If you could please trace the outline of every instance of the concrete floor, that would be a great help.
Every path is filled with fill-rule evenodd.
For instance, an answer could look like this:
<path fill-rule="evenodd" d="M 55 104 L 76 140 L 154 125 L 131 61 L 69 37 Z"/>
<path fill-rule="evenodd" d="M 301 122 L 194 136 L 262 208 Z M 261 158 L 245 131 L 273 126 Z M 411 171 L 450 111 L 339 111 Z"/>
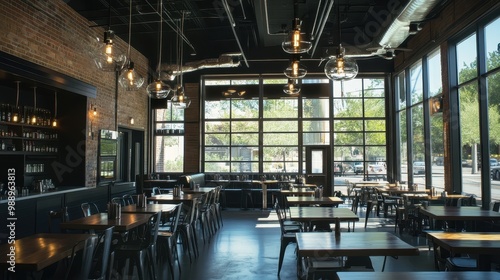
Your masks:
<path fill-rule="evenodd" d="M 200 256 L 190 264 L 186 255 L 181 253 L 182 271 L 180 279 L 193 280 L 222 279 L 232 280 L 236 279 L 247 280 L 286 279 L 297 279 L 296 274 L 295 244 L 290 244 L 287 248 L 280 277 L 277 276 L 277 272 L 280 242 L 280 230 L 278 221 L 274 210 L 254 210 L 226 209 L 222 211 L 224 224 L 210 239 L 210 243 L 203 245 L 203 241 L 199 240 Z M 420 255 L 412 257 L 400 257 L 396 259 L 389 257 L 387 261 L 385 271 L 425 271 L 434 270 L 433 252 L 429 250 L 425 238 L 412 236 L 404 232 L 400 237 L 407 242 L 420 248 Z M 370 217 L 365 230 L 363 217 L 355 226 L 355 231 L 385 231 L 394 232 L 394 220 L 381 218 Z M 383 261 L 383 257 L 371 257 L 375 271 L 381 271 Z M 347 231 L 347 223 L 341 223 L 342 231 Z M 164 270 L 161 279 L 168 279 L 168 273 Z M 361 217 L 364 211 L 360 208 Z M 179 273 L 176 269 L 176 279 Z"/>

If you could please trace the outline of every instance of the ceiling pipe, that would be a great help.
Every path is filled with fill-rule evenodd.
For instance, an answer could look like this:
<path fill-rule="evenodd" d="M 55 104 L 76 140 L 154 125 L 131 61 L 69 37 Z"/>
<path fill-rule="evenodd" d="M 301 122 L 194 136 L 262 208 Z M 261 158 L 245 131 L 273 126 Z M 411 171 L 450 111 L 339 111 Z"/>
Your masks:
<path fill-rule="evenodd" d="M 227 2 L 227 0 L 222 0 L 223 6 L 225 10 L 226 14 L 227 13 L 231 28 L 236 41 L 241 53 L 241 57 L 243 58 L 243 62 L 244 61 L 246 66 L 249 67 L 249 65 L 244 53 L 244 52 L 237 34 L 235 28 L 236 24 L 232 15 L 231 10 Z"/>
<path fill-rule="evenodd" d="M 334 3 L 334 0 L 328 0 L 329 4 L 325 3 L 325 9 L 321 19 L 319 27 L 318 32 L 314 37 L 313 47 L 312 47 L 310 56 L 313 57 L 314 54 L 316 49 L 319 42 L 325 26 L 328 19 L 328 16 L 330 13 Z"/>
<path fill-rule="evenodd" d="M 160 68 L 161 76 L 161 80 L 168 80 L 172 81 L 178 76 L 182 73 L 192 72 L 198 70 L 209 68 L 225 68 L 236 67 L 240 66 L 240 61 L 241 53 L 228 53 L 222 54 L 217 58 L 213 59 L 205 59 L 197 61 L 192 62 L 188 62 L 180 67 L 176 64 L 162 64 Z"/>

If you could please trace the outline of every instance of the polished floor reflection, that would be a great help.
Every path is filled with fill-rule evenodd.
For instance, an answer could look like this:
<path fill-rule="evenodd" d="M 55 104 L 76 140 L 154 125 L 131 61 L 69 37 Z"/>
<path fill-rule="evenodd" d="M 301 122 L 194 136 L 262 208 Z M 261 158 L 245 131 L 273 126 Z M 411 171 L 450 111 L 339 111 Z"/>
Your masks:
<path fill-rule="evenodd" d="M 277 276 L 277 272 L 280 242 L 280 229 L 274 210 L 255 210 L 243 211 L 239 209 L 227 209 L 223 211 L 224 225 L 210 238 L 209 243 L 203 245 L 203 241 L 199 240 L 200 250 L 200 256 L 190 264 L 187 256 L 182 256 L 182 268 L 181 279 L 191 280 L 220 279 L 253 279 L 257 280 L 272 279 L 296 279 L 296 261 L 294 253 L 295 245 L 291 244 L 287 248 L 280 277 Z M 410 257 L 388 258 L 385 271 L 425 271 L 434 270 L 433 255 L 423 237 L 415 237 L 403 232 L 401 238 L 407 242 L 420 248 L 420 256 Z M 385 231 L 394 232 L 394 218 L 376 218 L 372 216 L 368 220 L 367 229 L 364 228 L 364 218 L 355 224 L 355 231 Z M 383 257 L 371 257 L 375 271 L 381 271 L 383 261 Z M 341 223 L 342 231 L 347 231 L 347 223 Z M 165 272 L 163 279 L 168 279 Z"/>

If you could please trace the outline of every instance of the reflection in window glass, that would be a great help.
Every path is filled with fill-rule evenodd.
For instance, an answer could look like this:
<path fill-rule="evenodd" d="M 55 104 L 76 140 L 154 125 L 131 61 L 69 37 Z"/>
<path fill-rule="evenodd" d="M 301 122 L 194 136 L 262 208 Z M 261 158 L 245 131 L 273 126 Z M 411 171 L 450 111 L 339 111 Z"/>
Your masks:
<path fill-rule="evenodd" d="M 413 163 L 418 162 L 425 162 L 425 148 L 424 125 L 423 106 L 422 104 L 411 107 L 411 113 L 412 127 L 411 136 L 413 140 L 412 153 L 413 159 Z M 418 174 L 414 172 L 413 183 L 418 183 L 425 184 L 425 173 L 418 172 Z M 413 168 L 415 169 L 415 165 Z"/>
<path fill-rule="evenodd" d="M 363 129 L 363 121 L 361 120 L 342 120 L 340 121 L 334 121 L 334 131 L 338 132 L 347 131 L 362 131 Z"/>
<path fill-rule="evenodd" d="M 303 99 L 303 118 L 328 118 L 329 116 L 329 100 L 327 99 Z"/>
<path fill-rule="evenodd" d="M 334 102 L 334 111 L 333 113 L 335 118 L 343 118 L 362 117 L 363 115 L 363 100 L 361 99 L 335 99 Z"/>
<path fill-rule="evenodd" d="M 422 74 L 422 66 L 420 62 L 410 68 L 410 89 L 411 105 L 413 105 L 422 101 L 423 99 L 423 95 Z"/>
<path fill-rule="evenodd" d="M 297 132 L 298 130 L 298 122 L 294 120 L 295 121 L 264 121 L 263 124 L 263 131 L 266 132 L 280 131 L 281 132 Z"/>
<path fill-rule="evenodd" d="M 258 132 L 259 129 L 257 121 L 232 121 L 231 124 L 231 131 L 234 132 Z"/>
<path fill-rule="evenodd" d="M 382 79 L 363 79 L 365 91 L 364 92 L 364 97 L 374 97 L 383 98 L 385 95 L 384 80 Z"/>
<path fill-rule="evenodd" d="M 155 172 L 183 172 L 184 154 L 184 136 L 155 136 Z"/>
<path fill-rule="evenodd" d="M 221 100 L 219 101 L 205 101 L 205 119 L 226 119 L 230 117 L 230 101 L 226 100 Z"/>
<path fill-rule="evenodd" d="M 263 101 L 264 118 L 298 118 L 298 99 L 267 99 Z"/>
<path fill-rule="evenodd" d="M 365 117 L 369 118 L 371 117 L 375 117 L 384 118 L 385 116 L 385 100 L 381 98 L 377 99 L 365 99 L 365 105 L 364 103 L 365 113 Z"/>
<path fill-rule="evenodd" d="M 407 140 L 408 140 L 406 127 L 407 129 L 407 124 L 406 111 L 402 111 L 400 112 L 399 113 L 399 124 L 400 136 L 399 134 L 400 139 L 399 144 L 400 142 L 400 153 L 401 169 L 400 174 L 401 172 L 401 180 L 404 181 L 408 181 L 408 157 L 407 159 L 408 151 L 408 144 Z"/>
<path fill-rule="evenodd" d="M 442 90 L 442 85 L 441 64 L 441 60 L 440 51 L 438 50 L 429 55 L 428 60 L 428 70 L 429 92 L 429 97 L 432 97 L 441 94 Z"/>
<path fill-rule="evenodd" d="M 492 176 L 495 181 L 495 185 L 498 184 L 498 180 L 500 180 L 500 161 L 500 93 L 500 72 L 495 73 L 497 74 L 492 75 L 487 78 L 489 107 L 488 109 L 489 125 L 490 152 L 491 166 L 494 171 L 492 172 Z M 492 197 L 495 200 L 500 200 L 500 195 L 496 195 Z"/>
<path fill-rule="evenodd" d="M 206 133 L 215 132 L 229 132 L 229 122 L 227 121 L 209 121 L 205 122 L 205 131 Z"/>
<path fill-rule="evenodd" d="M 329 134 L 330 133 L 304 133 L 302 134 L 303 138 L 303 144 L 306 145 L 327 145 L 330 143 Z"/>
<path fill-rule="evenodd" d="M 337 145 L 363 145 L 363 133 L 335 133 L 334 142 Z"/>
<path fill-rule="evenodd" d="M 486 66 L 488 71 L 492 70 L 500 66 L 500 42 L 499 38 L 498 33 L 500 29 L 500 18 L 498 18 L 492 22 L 485 27 L 484 38 L 485 36 L 486 57 L 487 61 Z"/>
<path fill-rule="evenodd" d="M 231 105 L 231 117 L 234 118 L 257 118 L 258 116 L 258 100 L 232 100 Z"/>
<path fill-rule="evenodd" d="M 330 129 L 329 125 L 329 121 L 325 120 L 327 121 L 303 121 L 303 131 L 305 132 L 324 131 L 329 131 Z"/>
<path fill-rule="evenodd" d="M 467 38 L 456 45 L 457 61 L 458 79 L 458 83 L 461 84 L 472 79 L 477 77 L 477 57 L 476 36 L 477 35 L 473 34 Z"/>
<path fill-rule="evenodd" d="M 478 171 L 478 154 L 480 142 L 479 121 L 479 109 L 477 85 L 475 84 L 469 84 L 460 88 L 459 87 L 460 117 L 460 132 L 462 152 L 462 180 L 465 192 L 477 193 L 481 184 L 481 180 Z M 476 191 L 471 191 L 470 187 L 477 187 Z M 476 174 L 472 176 L 471 174 Z"/>

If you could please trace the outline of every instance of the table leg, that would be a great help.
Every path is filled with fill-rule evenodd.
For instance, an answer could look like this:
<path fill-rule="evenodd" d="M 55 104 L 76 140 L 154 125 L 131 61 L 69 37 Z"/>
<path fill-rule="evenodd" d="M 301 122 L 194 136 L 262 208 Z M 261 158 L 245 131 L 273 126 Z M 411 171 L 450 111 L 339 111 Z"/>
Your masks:
<path fill-rule="evenodd" d="M 267 209 L 267 185 L 264 183 L 262 183 L 262 209 Z"/>

